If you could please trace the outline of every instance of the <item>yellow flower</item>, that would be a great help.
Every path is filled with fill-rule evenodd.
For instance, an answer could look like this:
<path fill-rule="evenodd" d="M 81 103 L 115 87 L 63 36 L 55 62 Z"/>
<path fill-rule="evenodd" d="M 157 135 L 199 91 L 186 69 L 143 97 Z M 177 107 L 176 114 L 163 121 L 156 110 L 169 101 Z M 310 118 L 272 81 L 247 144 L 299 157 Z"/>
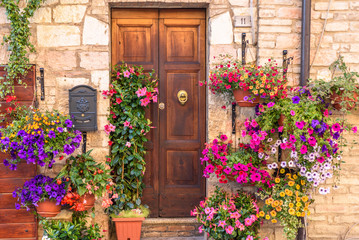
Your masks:
<path fill-rule="evenodd" d="M 280 169 L 280 173 L 282 174 L 285 173 L 285 169 L 281 168 L 283 169 Z"/>
<path fill-rule="evenodd" d="M 248 77 L 247 73 L 245 76 L 244 74 L 244 78 L 247 79 Z"/>
<path fill-rule="evenodd" d="M 275 178 L 275 183 L 279 183 L 280 182 L 280 178 Z M 284 169 L 283 168 L 283 170 L 284 170 Z"/>
<path fill-rule="evenodd" d="M 302 199 L 303 202 L 307 202 L 308 201 L 308 197 L 307 196 L 303 196 Z"/>
<path fill-rule="evenodd" d="M 275 212 L 277 211 L 273 210 L 269 213 L 274 217 L 275 217 L 277 213 Z"/>
<path fill-rule="evenodd" d="M 259 215 L 260 217 L 264 217 L 265 214 L 264 211 L 260 211 Z"/>
<path fill-rule="evenodd" d="M 296 187 L 297 191 L 298 190 L 300 189 L 300 185 L 297 184 Z"/>
<path fill-rule="evenodd" d="M 293 178 L 296 179 L 297 179 L 297 175 L 295 174 L 293 174 Z"/>
<path fill-rule="evenodd" d="M 275 93 L 274 92 L 270 92 L 270 96 L 273 96 Z"/>
<path fill-rule="evenodd" d="M 305 185 L 305 181 L 303 180 L 301 180 L 301 185 Z"/>
<path fill-rule="evenodd" d="M 264 217 L 268 220 L 271 218 L 269 217 L 271 216 L 267 215 Z"/>
<path fill-rule="evenodd" d="M 301 217 L 302 214 L 299 212 L 296 213 L 297 217 Z"/>
<path fill-rule="evenodd" d="M 253 86 L 250 86 L 249 89 L 253 89 Z"/>
<path fill-rule="evenodd" d="M 264 84 L 261 84 L 260 87 L 263 88 L 264 86 Z"/>
<path fill-rule="evenodd" d="M 270 204 L 274 201 L 273 198 L 269 198 L 268 201 Z"/>
<path fill-rule="evenodd" d="M 298 197 L 296 197 L 296 201 L 299 202 L 300 202 L 301 199 Z"/>
<path fill-rule="evenodd" d="M 277 208 L 276 206 L 276 211 L 279 212 L 283 209 L 279 206 Z"/>
<path fill-rule="evenodd" d="M 294 205 L 293 203 L 289 203 L 288 205 L 291 209 L 292 207 L 293 209 Z"/>
<path fill-rule="evenodd" d="M 257 95 L 258 93 L 258 91 L 256 90 L 252 92 L 254 93 L 253 94 Z"/>
<path fill-rule="evenodd" d="M 263 93 L 265 91 L 262 89 L 261 88 L 260 93 Z"/>
<path fill-rule="evenodd" d="M 300 207 L 302 204 L 299 202 L 297 202 L 296 205 L 298 207 Z"/>
<path fill-rule="evenodd" d="M 274 207 L 275 207 L 279 205 L 279 201 L 277 200 L 276 199 L 273 203 Z"/>
<path fill-rule="evenodd" d="M 284 192 L 280 192 L 279 196 L 280 194 L 280 197 L 284 197 L 285 195 L 285 193 Z"/>
<path fill-rule="evenodd" d="M 290 181 L 289 180 L 288 185 L 292 187 L 293 185 L 294 187 L 295 182 L 294 181 Z"/>
<path fill-rule="evenodd" d="M 280 200 L 280 205 L 283 205 L 283 200 Z"/>
<path fill-rule="evenodd" d="M 294 215 L 295 214 L 295 210 L 292 208 L 291 207 L 288 211 L 290 215 Z"/>
<path fill-rule="evenodd" d="M 277 223 L 277 220 L 276 219 L 272 219 L 271 222 L 273 223 Z"/>
<path fill-rule="evenodd" d="M 307 216 L 311 216 L 309 215 L 311 214 L 309 210 L 307 213 Z"/>
<path fill-rule="evenodd" d="M 274 90 L 277 91 L 278 89 L 278 87 L 274 87 Z"/>

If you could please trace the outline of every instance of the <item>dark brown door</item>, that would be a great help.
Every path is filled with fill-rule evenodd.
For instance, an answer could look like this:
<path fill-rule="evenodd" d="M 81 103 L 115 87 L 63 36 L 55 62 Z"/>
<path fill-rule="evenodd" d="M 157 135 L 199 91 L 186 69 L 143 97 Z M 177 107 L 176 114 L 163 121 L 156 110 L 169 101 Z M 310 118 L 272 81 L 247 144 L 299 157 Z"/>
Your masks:
<path fill-rule="evenodd" d="M 144 192 L 143 202 L 150 206 L 152 217 L 182 217 L 189 216 L 190 210 L 194 208 L 205 195 L 205 181 L 202 177 L 202 170 L 199 158 L 205 141 L 206 107 L 205 89 L 199 87 L 198 81 L 205 79 L 205 10 L 199 9 L 113 9 L 112 14 L 112 65 L 124 61 L 130 64 L 143 65 L 147 72 L 154 68 L 159 78 L 159 102 L 164 107 L 159 109 L 159 104 L 153 104 L 148 114 L 155 127 L 149 136 L 148 151 L 146 158 L 146 169 L 145 178 L 146 188 Z M 181 90 L 183 94 L 182 99 L 187 97 L 187 101 L 180 103 L 178 94 Z"/>
<path fill-rule="evenodd" d="M 0 152 L 0 239 L 36 239 L 37 233 L 37 225 L 35 216 L 26 210 L 16 210 L 15 205 L 16 199 L 12 197 L 12 193 L 17 187 L 21 187 L 25 181 L 36 175 L 36 165 L 29 165 L 25 163 L 20 163 L 15 171 L 13 171 L 3 165 L 3 161 L 7 156 L 3 153 Z M 31 105 L 34 99 L 35 65 L 28 74 L 25 80 L 27 87 L 21 86 L 15 84 L 15 94 L 20 102 L 20 104 L 27 105 Z M 4 113 L 10 105 L 2 100 L 0 100 L 0 113 Z M 4 67 L 0 67 L 0 76 L 5 76 L 6 74 Z M 5 126 L 4 122 L 1 126 Z"/>

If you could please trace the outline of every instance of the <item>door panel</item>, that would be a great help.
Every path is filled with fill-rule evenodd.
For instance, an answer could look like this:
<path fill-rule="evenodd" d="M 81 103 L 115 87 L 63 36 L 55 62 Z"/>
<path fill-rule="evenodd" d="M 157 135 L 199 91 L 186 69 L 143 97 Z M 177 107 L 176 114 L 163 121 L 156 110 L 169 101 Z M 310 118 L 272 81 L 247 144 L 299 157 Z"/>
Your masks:
<path fill-rule="evenodd" d="M 200 152 L 205 140 L 205 95 L 204 88 L 199 87 L 198 82 L 205 78 L 205 19 L 188 19 L 193 12 L 186 13 L 182 11 L 179 13 L 172 10 L 160 10 L 159 35 L 160 46 L 167 46 L 159 49 L 160 74 L 161 78 L 160 93 L 160 102 L 164 102 L 167 107 L 159 113 L 161 126 L 159 143 L 160 147 L 160 176 L 159 180 L 160 188 L 160 217 L 182 217 L 189 216 L 190 210 L 194 208 L 205 195 L 205 182 L 201 175 L 201 165 L 199 160 Z M 181 90 L 187 91 L 188 101 L 183 105 L 178 101 L 177 93 Z"/>
<path fill-rule="evenodd" d="M 205 11 L 193 9 L 114 9 L 112 13 L 112 65 L 124 61 L 129 64 L 143 65 L 146 71 L 154 69 L 159 78 L 159 102 L 163 102 L 166 108 L 159 110 L 157 104 L 152 104 L 150 109 L 146 113 L 153 123 L 154 127 L 148 136 L 149 141 L 146 145 L 148 151 L 145 157 L 146 163 L 146 169 L 144 181 L 146 185 L 142 201 L 150 206 L 151 217 L 172 217 L 189 216 L 191 210 L 205 195 L 205 180 L 201 177 L 202 167 L 199 160 L 200 153 L 205 141 L 205 89 L 199 87 L 198 81 L 204 79 L 205 75 Z M 187 101 L 183 106 L 178 100 L 177 94 L 179 90 L 185 90 L 188 95 Z"/>

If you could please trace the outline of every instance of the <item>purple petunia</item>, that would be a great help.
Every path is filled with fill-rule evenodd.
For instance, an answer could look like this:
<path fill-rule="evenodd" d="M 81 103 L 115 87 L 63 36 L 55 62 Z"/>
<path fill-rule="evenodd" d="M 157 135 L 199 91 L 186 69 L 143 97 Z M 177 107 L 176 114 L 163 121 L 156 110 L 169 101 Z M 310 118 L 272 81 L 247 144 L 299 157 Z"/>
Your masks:
<path fill-rule="evenodd" d="M 312 120 L 312 121 L 311 125 L 313 129 L 320 123 L 318 120 Z"/>
<path fill-rule="evenodd" d="M 301 141 L 306 142 L 306 137 L 303 135 L 300 136 Z"/>
<path fill-rule="evenodd" d="M 68 118 L 65 122 L 66 127 L 68 128 L 72 128 L 73 124 L 71 120 L 69 119 Z"/>
<path fill-rule="evenodd" d="M 292 96 L 292 100 L 293 104 L 298 104 L 300 101 L 300 97 L 298 96 L 294 96 L 293 98 Z"/>
<path fill-rule="evenodd" d="M 62 127 L 57 127 L 57 131 L 60 133 L 62 133 L 64 131 Z"/>
<path fill-rule="evenodd" d="M 55 132 L 51 130 L 50 132 L 49 130 L 48 136 L 50 139 L 55 138 L 56 138 L 56 136 Z"/>

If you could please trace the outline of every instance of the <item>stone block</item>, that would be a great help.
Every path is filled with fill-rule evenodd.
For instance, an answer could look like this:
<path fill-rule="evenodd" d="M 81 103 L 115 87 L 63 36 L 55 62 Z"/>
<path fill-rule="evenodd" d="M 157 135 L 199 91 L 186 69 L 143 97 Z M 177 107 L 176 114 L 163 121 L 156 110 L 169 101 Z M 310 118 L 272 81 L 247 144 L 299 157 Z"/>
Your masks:
<path fill-rule="evenodd" d="M 327 23 L 326 27 L 326 31 L 334 31 L 338 32 L 342 31 L 346 31 L 349 29 L 349 25 L 348 22 L 344 22 L 340 21 L 342 22 L 335 22 Z"/>
<path fill-rule="evenodd" d="M 282 34 L 277 37 L 276 42 L 276 48 L 287 49 L 300 47 L 300 35 L 299 33 L 297 34 Z"/>
<path fill-rule="evenodd" d="M 229 3 L 233 6 L 239 6 L 244 7 L 249 6 L 249 0 L 229 0 Z"/>
<path fill-rule="evenodd" d="M 86 6 L 80 5 L 69 5 L 65 6 L 59 5 L 53 9 L 53 17 L 55 22 L 60 23 L 77 23 L 81 22 L 85 14 L 86 10 Z"/>
<path fill-rule="evenodd" d="M 229 11 L 211 19 L 210 22 L 210 43 L 214 45 L 217 44 L 231 44 L 233 41 L 233 26 L 231 17 Z"/>
<path fill-rule="evenodd" d="M 58 1 L 60 0 L 48 0 L 44 1 L 43 5 L 46 6 L 54 5 L 60 2 Z"/>
<path fill-rule="evenodd" d="M 110 89 L 109 88 L 109 71 L 91 71 L 91 81 L 93 85 L 101 91 Z"/>
<path fill-rule="evenodd" d="M 109 33 L 108 24 L 102 22 L 95 18 L 88 16 L 86 16 L 84 21 L 83 38 L 83 44 L 90 45 L 108 45 L 109 43 Z"/>
<path fill-rule="evenodd" d="M 89 83 L 89 79 L 87 78 L 73 78 L 63 77 L 59 77 L 55 79 L 58 87 L 66 90 L 74 87 L 78 85 L 88 85 Z"/>
<path fill-rule="evenodd" d="M 52 26 L 44 25 L 38 25 L 37 28 L 37 40 L 38 46 L 43 47 L 51 47 L 72 46 L 76 46 L 80 45 L 80 30 L 79 28 L 75 26 L 57 25 L 50 25 Z"/>
<path fill-rule="evenodd" d="M 260 8 L 259 13 L 259 17 L 262 18 L 268 18 L 275 17 L 276 13 L 275 10 L 271 9 L 266 9 Z"/>
<path fill-rule="evenodd" d="M 359 63 L 359 61 L 358 54 L 354 53 L 343 53 L 341 54 L 344 58 L 344 61 L 347 63 Z"/>
<path fill-rule="evenodd" d="M 47 7 L 42 7 L 35 11 L 34 15 L 30 20 L 30 22 L 37 23 L 51 23 L 51 8 Z"/>
<path fill-rule="evenodd" d="M 332 2 L 330 6 L 330 10 L 345 10 L 349 8 L 349 3 L 344 1 L 334 1 L 336 2 Z M 314 4 L 314 9 L 317 10 L 323 11 L 328 9 L 328 2 L 319 2 Z"/>
<path fill-rule="evenodd" d="M 11 22 L 7 19 L 6 11 L 5 8 L 0 8 L 0 24 L 6 24 Z"/>
<path fill-rule="evenodd" d="M 48 51 L 46 55 L 46 62 L 52 69 L 63 70 L 72 70 L 72 69 L 77 67 L 77 63 L 75 51 Z"/>
<path fill-rule="evenodd" d="M 289 19 L 281 19 L 277 18 L 279 19 L 260 19 L 259 21 L 259 25 L 270 25 L 268 26 L 277 25 L 292 25 L 292 23 L 293 21 Z"/>
<path fill-rule="evenodd" d="M 293 8 L 295 7 L 282 7 L 277 10 L 277 16 L 280 18 L 298 19 L 302 18 L 301 17 L 301 8 L 299 7 Z"/>
<path fill-rule="evenodd" d="M 89 70 L 102 70 L 109 69 L 109 56 L 108 52 L 82 52 L 84 53 L 80 53 L 80 67 Z"/>
<path fill-rule="evenodd" d="M 274 0 L 270 1 L 266 0 L 260 0 L 260 4 L 265 5 L 263 4 L 274 5 L 272 4 L 279 5 L 293 5 L 293 0 Z"/>
<path fill-rule="evenodd" d="M 316 61 L 315 59 L 314 65 L 317 66 L 328 66 L 332 63 L 337 59 L 337 55 L 336 51 L 329 51 L 326 49 L 320 49 L 317 54 Z"/>
<path fill-rule="evenodd" d="M 262 33 L 291 33 L 292 30 L 291 27 L 285 26 L 260 26 L 259 28 L 259 32 Z"/>

